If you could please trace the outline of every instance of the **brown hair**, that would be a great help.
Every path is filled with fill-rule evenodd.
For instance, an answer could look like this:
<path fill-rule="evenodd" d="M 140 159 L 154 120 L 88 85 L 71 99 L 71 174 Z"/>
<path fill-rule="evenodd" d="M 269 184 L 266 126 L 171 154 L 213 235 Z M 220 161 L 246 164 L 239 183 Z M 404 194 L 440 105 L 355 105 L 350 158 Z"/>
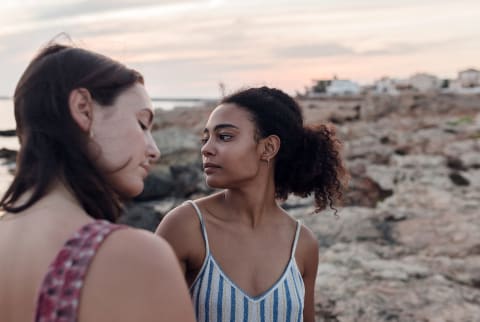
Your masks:
<path fill-rule="evenodd" d="M 87 152 L 88 133 L 81 130 L 70 114 L 68 101 L 71 91 L 78 88 L 88 89 L 93 100 L 108 109 L 114 102 L 117 96 L 136 83 L 143 83 L 143 77 L 136 71 L 128 68 L 120 63 L 102 55 L 84 49 L 58 44 L 50 44 L 38 53 L 30 63 L 18 82 L 14 96 L 14 104 L 17 132 L 20 142 L 20 150 L 17 157 L 17 171 L 12 183 L 0 201 L 0 207 L 9 212 L 18 213 L 31 206 L 45 195 L 54 180 L 62 180 L 73 193 L 88 214 L 97 219 L 115 220 L 121 209 L 120 199 L 90 159 Z M 28 191 L 32 192 L 27 201 L 20 205 L 14 205 L 23 194 Z"/>

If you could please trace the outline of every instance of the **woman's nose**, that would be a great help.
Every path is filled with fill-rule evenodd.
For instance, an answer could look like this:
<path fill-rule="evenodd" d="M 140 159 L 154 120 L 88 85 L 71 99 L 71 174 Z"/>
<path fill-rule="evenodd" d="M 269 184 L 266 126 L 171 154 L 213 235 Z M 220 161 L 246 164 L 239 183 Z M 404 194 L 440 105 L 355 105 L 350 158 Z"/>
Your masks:
<path fill-rule="evenodd" d="M 211 142 L 211 138 L 210 138 L 208 139 L 207 139 L 201 148 L 201 153 L 203 156 L 207 156 L 212 155 L 214 154 L 214 150 Z"/>
<path fill-rule="evenodd" d="M 151 162 L 155 162 L 160 158 L 161 154 L 161 153 L 154 140 L 151 134 L 150 132 L 149 137 L 147 149 L 148 156 Z"/>

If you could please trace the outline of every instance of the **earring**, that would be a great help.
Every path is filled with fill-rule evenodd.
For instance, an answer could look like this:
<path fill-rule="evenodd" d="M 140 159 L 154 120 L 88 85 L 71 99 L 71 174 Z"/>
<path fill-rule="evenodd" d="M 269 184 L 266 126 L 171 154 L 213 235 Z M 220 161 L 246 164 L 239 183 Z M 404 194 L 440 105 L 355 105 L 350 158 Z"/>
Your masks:
<path fill-rule="evenodd" d="M 91 130 L 90 129 L 89 135 L 90 139 L 93 139 L 94 137 L 94 132 Z"/>

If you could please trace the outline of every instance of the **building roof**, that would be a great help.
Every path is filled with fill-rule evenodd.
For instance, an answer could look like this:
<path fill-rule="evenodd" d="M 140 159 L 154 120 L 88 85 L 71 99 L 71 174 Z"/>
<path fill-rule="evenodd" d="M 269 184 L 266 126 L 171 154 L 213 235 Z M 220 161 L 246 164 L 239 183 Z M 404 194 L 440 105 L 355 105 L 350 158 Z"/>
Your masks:
<path fill-rule="evenodd" d="M 463 70 L 458 73 L 473 72 L 480 73 L 480 71 L 476 69 L 472 68 L 468 68 L 470 69 Z"/>

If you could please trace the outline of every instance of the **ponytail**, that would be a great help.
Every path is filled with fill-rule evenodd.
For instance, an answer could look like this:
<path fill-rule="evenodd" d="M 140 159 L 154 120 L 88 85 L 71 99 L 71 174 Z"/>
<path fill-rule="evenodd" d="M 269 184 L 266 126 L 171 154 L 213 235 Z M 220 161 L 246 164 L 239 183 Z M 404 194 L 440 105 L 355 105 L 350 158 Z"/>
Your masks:
<path fill-rule="evenodd" d="M 288 192 L 301 197 L 307 197 L 313 193 L 315 201 L 315 211 L 318 212 L 328 207 L 335 209 L 334 206 L 342 197 L 342 193 L 345 184 L 346 170 L 343 164 L 340 154 L 341 142 L 336 138 L 333 126 L 324 124 L 317 124 L 319 125 L 304 128 L 302 137 L 298 138 L 298 147 L 296 153 L 291 160 L 290 166 L 294 173 L 289 175 L 289 182 L 285 182 Z M 282 177 L 281 169 L 279 169 L 278 176 Z"/>
<path fill-rule="evenodd" d="M 315 211 L 319 212 L 327 207 L 334 209 L 336 202 L 341 199 L 346 177 L 346 172 L 340 154 L 340 143 L 335 134 L 334 127 L 322 124 L 310 127 L 304 127 L 301 108 L 293 98 L 280 90 L 273 88 L 261 87 L 242 90 L 224 98 L 221 103 L 234 103 L 248 111 L 255 123 L 259 137 L 265 137 L 269 135 L 277 135 L 281 141 L 280 149 L 275 158 L 275 185 L 276 197 L 280 199 L 286 199 L 290 193 L 303 197 L 307 197 L 313 193 L 315 200 Z"/>

